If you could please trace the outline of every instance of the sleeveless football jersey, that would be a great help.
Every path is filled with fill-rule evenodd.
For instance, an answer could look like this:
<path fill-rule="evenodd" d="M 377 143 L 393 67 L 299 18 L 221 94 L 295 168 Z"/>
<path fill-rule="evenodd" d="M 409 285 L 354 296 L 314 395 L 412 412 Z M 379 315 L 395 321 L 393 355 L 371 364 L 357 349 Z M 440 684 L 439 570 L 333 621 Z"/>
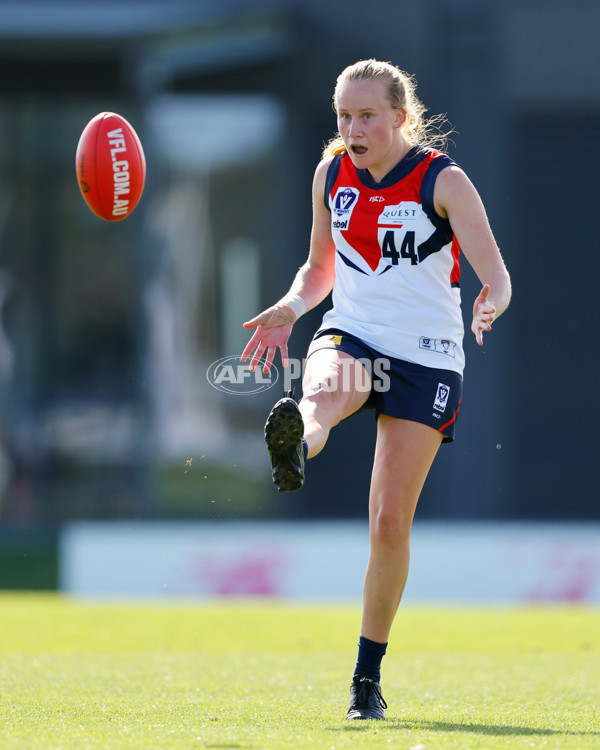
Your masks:
<path fill-rule="evenodd" d="M 441 170 L 454 162 L 446 155 L 434 150 L 415 147 L 380 183 L 374 182 L 367 170 L 356 169 L 347 153 L 335 156 L 328 169 L 324 200 L 331 213 L 331 228 L 336 250 L 335 266 L 336 276 L 332 294 L 333 308 L 324 315 L 321 329 L 335 327 L 354 335 L 383 354 L 404 359 L 433 368 L 452 370 L 462 374 L 464 366 L 463 338 L 464 334 L 459 285 L 459 246 L 449 222 L 436 214 L 433 202 L 435 180 Z"/>

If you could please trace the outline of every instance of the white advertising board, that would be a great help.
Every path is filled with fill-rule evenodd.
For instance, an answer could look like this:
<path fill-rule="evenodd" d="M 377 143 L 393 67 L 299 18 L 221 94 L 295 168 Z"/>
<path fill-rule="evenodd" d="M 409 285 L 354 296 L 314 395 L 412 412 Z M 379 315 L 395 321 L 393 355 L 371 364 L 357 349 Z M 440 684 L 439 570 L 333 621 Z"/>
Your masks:
<path fill-rule="evenodd" d="M 80 596 L 147 598 L 156 596 L 209 598 L 230 597 L 268 597 L 304 600 L 359 601 L 368 554 L 368 528 L 366 522 L 78 522 L 67 525 L 62 533 L 60 549 L 60 586 L 63 591 Z M 414 525 L 411 548 L 411 569 L 403 601 L 424 602 L 490 603 L 575 602 L 600 603 L 600 524 L 576 525 L 489 523 L 420 523 Z"/>

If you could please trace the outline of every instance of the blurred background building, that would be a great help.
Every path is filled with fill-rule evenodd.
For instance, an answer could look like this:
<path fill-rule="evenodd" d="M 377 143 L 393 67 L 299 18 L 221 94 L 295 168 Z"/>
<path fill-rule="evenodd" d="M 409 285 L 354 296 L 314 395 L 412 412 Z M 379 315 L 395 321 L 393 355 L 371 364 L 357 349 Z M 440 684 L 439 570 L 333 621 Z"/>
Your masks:
<path fill-rule="evenodd" d="M 248 338 L 240 323 L 283 294 L 307 254 L 311 219 L 311 181 L 322 147 L 336 131 L 331 99 L 336 77 L 345 66 L 366 56 L 389 60 L 417 76 L 419 94 L 431 114 L 445 113 L 455 130 L 450 152 L 479 188 L 513 280 L 514 301 L 481 350 L 468 334 L 465 391 L 456 443 L 442 448 L 424 492 L 417 517 L 440 519 L 599 519 L 594 431 L 600 412 L 594 379 L 600 367 L 595 308 L 600 261 L 596 223 L 600 166 L 600 6 L 590 0 L 389 0 L 272 0 L 24 1 L 0 2 L 0 586 L 54 585 L 56 536 L 65 521 L 76 519 L 364 518 L 375 429 L 373 415 L 357 415 L 336 429 L 326 450 L 311 463 L 304 491 L 280 496 L 272 486 L 261 433 L 266 413 L 281 392 L 279 385 L 251 397 L 218 392 L 205 374 L 215 359 L 239 354 Z M 147 189 L 133 216 L 123 223 L 103 223 L 86 208 L 75 180 L 74 153 L 84 124 L 104 109 L 124 114 L 141 135 L 148 163 Z M 295 326 L 291 354 L 301 359 L 326 303 Z M 464 261 L 462 287 L 466 325 L 479 282 Z"/>

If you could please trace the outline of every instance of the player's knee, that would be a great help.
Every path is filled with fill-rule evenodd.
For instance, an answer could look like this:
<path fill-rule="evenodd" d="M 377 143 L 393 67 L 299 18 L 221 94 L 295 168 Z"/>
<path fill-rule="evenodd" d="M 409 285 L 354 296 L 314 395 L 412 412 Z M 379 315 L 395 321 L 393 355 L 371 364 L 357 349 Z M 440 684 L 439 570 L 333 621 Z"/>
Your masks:
<path fill-rule="evenodd" d="M 336 386 L 334 379 L 330 378 L 323 378 L 317 382 L 303 388 L 303 392 L 302 401 L 305 406 L 310 406 L 314 414 L 327 414 L 328 418 L 326 421 L 332 426 L 339 422 L 343 413 L 340 395 L 335 386 Z"/>
<path fill-rule="evenodd" d="M 409 542 L 411 528 L 412 526 L 412 514 L 407 512 L 401 507 L 395 507 L 395 505 L 383 503 L 380 507 L 379 510 L 372 514 L 370 525 L 370 533 L 372 542 L 387 546 L 391 546 L 395 547 L 401 544 L 405 544 Z"/>

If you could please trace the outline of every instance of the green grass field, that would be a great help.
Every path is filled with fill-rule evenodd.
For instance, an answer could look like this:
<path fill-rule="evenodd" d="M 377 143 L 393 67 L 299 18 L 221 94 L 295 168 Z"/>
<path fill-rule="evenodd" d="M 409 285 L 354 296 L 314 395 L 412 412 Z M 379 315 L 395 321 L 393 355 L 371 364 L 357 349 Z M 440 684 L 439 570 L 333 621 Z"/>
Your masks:
<path fill-rule="evenodd" d="M 389 706 L 387 722 L 344 722 L 349 686 L 354 663 L 360 611 L 358 607 L 308 606 L 261 603 L 213 603 L 115 604 L 74 602 L 56 595 L 0 594 L 0 748 L 72 748 L 256 748 L 272 749 L 404 748 L 410 750 L 555 748 L 581 750 L 600 747 L 600 610 L 577 608 L 473 609 L 465 608 L 402 608 L 397 618 L 383 669 L 382 687 Z"/>

